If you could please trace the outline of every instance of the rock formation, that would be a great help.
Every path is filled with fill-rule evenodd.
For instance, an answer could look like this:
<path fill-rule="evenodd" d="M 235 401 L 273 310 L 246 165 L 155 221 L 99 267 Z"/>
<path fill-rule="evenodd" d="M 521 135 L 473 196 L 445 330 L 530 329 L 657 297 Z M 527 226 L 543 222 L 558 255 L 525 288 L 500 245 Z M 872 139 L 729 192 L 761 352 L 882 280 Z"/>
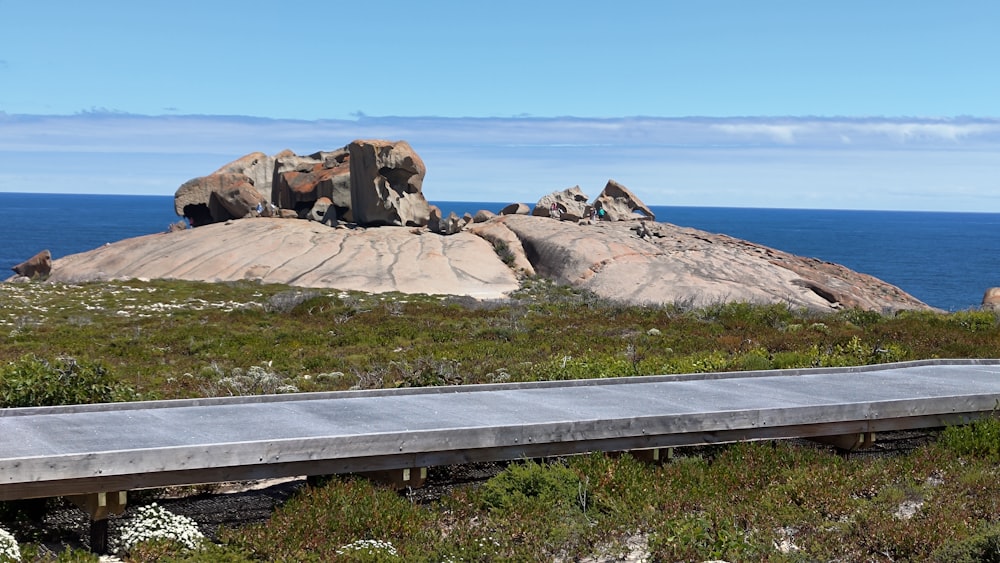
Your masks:
<path fill-rule="evenodd" d="M 330 152 L 318 152 L 305 157 L 294 155 L 290 151 L 277 157 L 270 196 L 271 202 L 279 208 L 294 209 L 299 212 L 305 212 L 313 208 L 320 198 L 327 198 L 334 207 L 335 219 L 353 222 L 351 210 L 350 175 L 349 153 L 346 148 Z"/>
<path fill-rule="evenodd" d="M 218 172 L 210 175 L 196 178 L 188 181 L 177 190 L 174 201 L 176 214 L 187 218 L 193 227 L 245 217 L 260 204 L 267 204 L 268 200 L 257 191 L 249 177 L 241 173 Z"/>
<path fill-rule="evenodd" d="M 307 217 L 321 198 L 330 199 L 330 205 L 324 211 L 327 223 L 333 225 L 341 221 L 354 222 L 362 226 L 396 225 L 401 226 L 425 226 L 429 218 L 429 206 L 421 191 L 425 168 L 421 159 L 406 142 L 370 141 L 359 140 L 337 150 L 300 156 L 286 150 L 272 157 L 259 153 L 252 153 L 228 164 L 211 174 L 193 179 L 182 185 L 175 193 L 175 212 L 186 218 L 193 227 L 258 215 L 288 217 Z"/>
<path fill-rule="evenodd" d="M 483 223 L 497 216 L 493 211 L 481 209 L 474 215 L 472 219 L 474 223 Z"/>
<path fill-rule="evenodd" d="M 463 295 L 484 299 L 498 298 L 520 286 L 517 274 L 499 259 L 491 243 L 469 232 L 460 232 L 447 237 L 428 234 L 425 230 L 402 227 L 335 229 L 311 221 L 262 218 L 211 224 L 198 228 L 126 239 L 84 253 L 67 256 L 54 261 L 51 281 L 66 283 L 126 279 L 173 279 L 218 282 L 248 280 L 305 287 L 368 291 Z"/>
<path fill-rule="evenodd" d="M 468 214 L 460 218 L 456 213 L 450 212 L 448 217 L 442 217 L 442 211 L 436 206 L 431 205 L 429 219 L 427 224 L 428 230 L 434 233 L 442 235 L 451 235 L 461 231 L 474 219 Z"/>
<path fill-rule="evenodd" d="M 31 279 L 40 277 L 43 278 L 49 276 L 52 266 L 52 259 L 50 251 L 46 249 L 40 252 L 23 262 L 12 267 L 12 270 L 19 276 Z"/>
<path fill-rule="evenodd" d="M 609 180 L 599 196 L 594 200 L 594 207 L 600 206 L 606 213 L 605 219 L 614 221 L 635 219 L 639 217 L 655 221 L 655 214 L 641 200 L 626 187 L 613 180 Z"/>
<path fill-rule="evenodd" d="M 422 193 L 422 184 L 425 173 L 425 167 L 421 159 L 405 141 L 393 142 L 374 140 L 357 140 L 348 145 L 350 157 L 350 185 L 351 203 L 355 221 L 362 226 L 394 225 L 399 226 L 426 226 L 429 220 L 430 207 Z"/>
<path fill-rule="evenodd" d="M 356 140 L 342 149 L 302 156 L 286 151 L 271 158 L 256 152 L 181 186 L 175 195 L 175 210 L 196 227 L 122 241 L 52 262 L 47 253 L 14 268 L 20 275 L 47 275 L 54 283 L 136 278 L 170 278 L 207 281 L 253 280 L 309 287 L 465 295 L 498 298 L 518 287 L 519 276 L 540 275 L 620 302 L 698 307 L 725 302 L 781 303 L 823 311 L 849 307 L 883 312 L 930 308 L 894 286 L 838 265 L 793 255 L 730 237 L 656 222 L 651 210 L 628 189 L 611 179 L 592 204 L 578 186 L 543 196 L 529 214 L 526 204 L 509 204 L 496 215 L 486 210 L 460 217 L 428 204 L 422 192 L 425 164 L 405 141 Z M 604 221 L 587 221 L 597 207 L 606 211 Z M 984 306 L 1000 301 L 999 291 L 984 296 Z M 245 217 L 262 217 L 251 221 L 229 221 Z"/>
<path fill-rule="evenodd" d="M 663 223 L 642 222 L 643 234 L 635 229 L 637 222 L 598 222 L 591 225 L 524 215 L 502 215 L 447 236 L 430 235 L 426 229 L 397 227 L 332 229 L 311 221 L 271 219 L 266 218 L 208 225 L 200 228 L 129 239 L 54 261 L 48 280 L 67 283 L 128 278 L 168 278 L 209 281 L 256 280 L 300 286 L 419 293 L 474 295 L 481 298 L 499 298 L 518 286 L 518 275 L 535 273 L 564 284 L 586 289 L 606 298 L 634 304 L 670 304 L 688 308 L 728 302 L 779 303 L 825 312 L 850 307 L 886 312 L 930 308 L 894 286 L 841 266 L 796 256 L 745 241 Z"/>
<path fill-rule="evenodd" d="M 261 152 L 254 152 L 227 164 L 217 170 L 212 174 L 241 174 L 246 176 L 262 198 L 267 199 L 271 198 L 271 185 L 277 158 L 281 157 L 284 153 L 271 157 Z"/>
<path fill-rule="evenodd" d="M 336 227 L 339 223 L 336 209 L 329 197 L 321 197 L 314 202 L 313 206 L 308 212 L 307 217 L 309 220 L 314 221 L 334 227 Z"/>
<path fill-rule="evenodd" d="M 513 215 L 511 214 L 527 215 L 531 213 L 531 208 L 527 205 L 523 203 L 513 203 L 506 206 L 500 210 L 499 215 Z"/>
<path fill-rule="evenodd" d="M 984 310 L 1000 311 L 1000 287 L 992 287 L 987 289 L 984 295 L 981 308 Z"/>
<path fill-rule="evenodd" d="M 588 216 L 590 207 L 587 202 L 588 198 L 581 190 L 579 186 L 574 187 L 552 193 L 542 197 L 537 203 L 533 210 L 531 215 L 546 217 L 550 217 L 553 205 L 559 211 L 558 218 L 562 220 L 575 221 Z"/>

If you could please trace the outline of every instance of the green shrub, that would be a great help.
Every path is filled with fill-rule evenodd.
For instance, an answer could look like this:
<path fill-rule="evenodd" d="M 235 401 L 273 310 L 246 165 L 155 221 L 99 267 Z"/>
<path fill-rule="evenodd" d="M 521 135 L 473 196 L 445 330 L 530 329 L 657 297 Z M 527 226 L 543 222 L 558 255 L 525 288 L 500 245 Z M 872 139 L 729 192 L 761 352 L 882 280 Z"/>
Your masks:
<path fill-rule="evenodd" d="M 1000 526 L 995 525 L 967 539 L 948 542 L 933 552 L 929 559 L 936 563 L 1000 563 Z"/>
<path fill-rule="evenodd" d="M 1000 419 L 993 417 L 977 420 L 970 424 L 961 426 L 951 426 L 945 429 L 940 436 L 939 443 L 947 449 L 959 455 L 975 456 L 1000 463 Z"/>
<path fill-rule="evenodd" d="M 862 328 L 872 327 L 884 319 L 883 315 L 875 311 L 854 308 L 841 311 L 837 316 L 845 321 Z"/>
<path fill-rule="evenodd" d="M 692 514 L 670 520 L 652 534 L 649 543 L 651 553 L 656 561 L 700 561 L 724 559 L 730 561 L 743 561 L 758 560 L 763 551 L 754 543 L 752 535 L 734 522 L 703 514 Z"/>
<path fill-rule="evenodd" d="M 51 362 L 34 356 L 25 356 L 20 360 L 0 367 L 0 407 L 26 407 L 115 402 L 135 399 L 135 393 L 131 388 L 118 382 L 102 365 L 85 362 L 77 362 L 74 358 L 64 357 L 58 358 Z"/>
<path fill-rule="evenodd" d="M 509 512 L 527 503 L 540 503 L 551 507 L 572 508 L 582 508 L 581 497 L 581 481 L 576 473 L 564 465 L 558 463 L 542 464 L 530 460 L 522 463 L 511 464 L 502 472 L 485 483 L 479 491 L 479 500 L 482 507 L 492 511 Z"/>
<path fill-rule="evenodd" d="M 230 550 L 249 553 L 254 560 L 279 561 L 416 561 L 440 540 L 431 512 L 407 500 L 393 490 L 377 487 L 366 480 L 333 478 L 324 486 L 306 488 L 275 512 L 267 523 L 249 526 L 235 530 L 224 530 L 221 538 Z"/>
<path fill-rule="evenodd" d="M 993 330 L 997 324 L 997 315 L 992 311 L 958 311 L 947 316 L 948 323 L 961 328 L 971 333 Z"/>

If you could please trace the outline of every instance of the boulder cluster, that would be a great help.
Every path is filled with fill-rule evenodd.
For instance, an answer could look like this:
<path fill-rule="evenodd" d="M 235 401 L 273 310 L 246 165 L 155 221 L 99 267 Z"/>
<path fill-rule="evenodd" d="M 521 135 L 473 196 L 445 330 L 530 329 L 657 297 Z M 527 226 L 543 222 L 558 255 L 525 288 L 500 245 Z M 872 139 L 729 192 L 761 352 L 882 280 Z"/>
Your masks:
<path fill-rule="evenodd" d="M 60 284 L 130 279 L 177 279 L 220 282 L 247 280 L 304 287 L 383 292 L 465 295 L 479 299 L 502 298 L 519 287 L 524 277 L 536 275 L 610 299 L 634 304 L 673 303 L 683 307 L 701 307 L 724 302 L 779 303 L 821 311 L 854 308 L 886 312 L 930 307 L 894 286 L 836 264 L 797 256 L 730 237 L 655 221 L 654 213 L 628 189 L 611 179 L 593 201 L 577 186 L 543 195 L 534 206 L 514 202 L 495 212 L 445 216 L 423 196 L 424 163 L 405 141 L 357 140 L 340 149 L 301 156 L 287 150 L 271 157 L 257 152 L 230 163 L 211 174 L 185 182 L 175 193 L 175 211 L 186 219 L 169 232 L 131 238 L 53 261 L 47 250 L 14 268 L 18 280 L 43 279 Z M 1000 303 L 1000 292 L 983 300 Z M 267 216 L 268 220 L 234 220 Z"/>
<path fill-rule="evenodd" d="M 258 152 L 249 154 L 226 165 L 211 174 L 192 179 L 182 185 L 175 193 L 175 211 L 193 227 L 251 217 L 276 217 L 305 219 L 335 227 L 345 224 L 366 227 L 391 226 L 425 227 L 433 233 L 450 235 L 497 216 L 487 209 L 460 217 L 453 212 L 446 216 L 423 196 L 422 185 L 426 170 L 423 162 L 406 141 L 356 140 L 342 148 L 300 156 L 287 149 L 273 156 Z M 655 220 L 653 212 L 623 185 L 611 180 L 593 203 L 577 186 L 541 197 L 533 209 L 521 202 L 503 207 L 499 214 L 530 214 L 564 220 L 580 221 L 644 219 Z"/>

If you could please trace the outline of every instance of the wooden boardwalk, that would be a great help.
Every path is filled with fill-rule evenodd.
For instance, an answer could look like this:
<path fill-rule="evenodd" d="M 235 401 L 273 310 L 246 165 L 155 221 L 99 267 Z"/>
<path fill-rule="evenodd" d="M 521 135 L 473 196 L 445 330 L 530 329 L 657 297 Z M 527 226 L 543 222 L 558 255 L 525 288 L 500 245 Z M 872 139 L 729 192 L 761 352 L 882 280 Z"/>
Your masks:
<path fill-rule="evenodd" d="M 481 461 L 794 437 L 849 436 L 848 443 L 863 445 L 876 432 L 963 423 L 993 413 L 1000 404 L 1000 360 L 932 360 L 856 368 L 812 369 L 513 384 L 484 385 L 33 408 L 0 409 L 0 500 L 113 492 L 152 487 L 280 477 L 414 468 Z"/>

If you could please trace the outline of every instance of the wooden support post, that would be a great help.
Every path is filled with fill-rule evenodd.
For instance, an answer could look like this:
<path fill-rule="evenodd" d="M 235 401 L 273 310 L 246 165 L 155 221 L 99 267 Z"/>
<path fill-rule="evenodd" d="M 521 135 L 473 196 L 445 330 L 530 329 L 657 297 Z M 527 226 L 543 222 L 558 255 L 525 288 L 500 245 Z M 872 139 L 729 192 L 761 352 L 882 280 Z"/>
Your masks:
<path fill-rule="evenodd" d="M 398 490 L 402 490 L 408 488 L 418 488 L 423 486 L 427 478 L 427 467 L 410 468 L 365 472 L 357 474 L 370 480 L 391 486 Z"/>
<path fill-rule="evenodd" d="M 865 449 L 873 447 L 875 440 L 875 432 L 860 432 L 862 433 L 830 436 L 822 436 L 810 438 L 810 440 L 821 443 L 831 445 L 841 450 L 848 451 L 852 451 L 860 449 Z"/>
<path fill-rule="evenodd" d="M 629 450 L 628 453 L 638 460 L 648 463 L 658 465 L 671 460 L 673 457 L 673 447 L 667 447 L 665 448 L 653 448 Z"/>
<path fill-rule="evenodd" d="M 102 492 L 71 496 L 67 498 L 82 510 L 88 514 L 91 520 L 90 527 L 90 545 L 92 553 L 103 554 L 107 552 L 108 517 L 114 515 L 120 515 L 124 513 L 127 500 L 127 494 L 124 490 L 117 492 Z"/>
<path fill-rule="evenodd" d="M 640 450 L 628 450 L 628 454 L 640 461 L 656 465 L 660 465 L 673 459 L 674 457 L 674 448 L 644 448 Z M 624 452 L 608 452 L 609 455 L 620 455 Z"/>

